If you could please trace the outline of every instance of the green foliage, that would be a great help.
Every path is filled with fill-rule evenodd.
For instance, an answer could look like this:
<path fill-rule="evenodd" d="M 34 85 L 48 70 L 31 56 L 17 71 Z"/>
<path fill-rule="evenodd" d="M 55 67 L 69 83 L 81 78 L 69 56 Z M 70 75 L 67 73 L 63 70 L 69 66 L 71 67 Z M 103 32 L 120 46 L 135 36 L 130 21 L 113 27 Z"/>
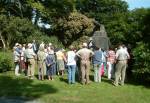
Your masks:
<path fill-rule="evenodd" d="M 140 8 L 142 9 L 136 9 L 132 11 L 128 14 L 128 21 L 127 19 L 128 26 L 128 30 L 126 34 L 126 38 L 132 45 L 136 45 L 136 42 L 134 41 L 145 41 L 142 39 L 149 36 L 147 35 L 148 36 L 144 35 L 147 34 L 143 32 L 144 28 L 147 28 L 146 24 L 145 26 L 146 22 L 142 22 L 145 21 L 145 18 L 148 14 L 148 9 Z M 146 20 L 147 22 L 150 20 Z"/>
<path fill-rule="evenodd" d="M 0 71 L 4 71 L 11 70 L 13 66 L 13 62 L 12 59 L 13 59 L 12 56 L 13 58 L 12 53 L 8 52 L 3 52 L 5 51 L 1 52 L 0 53 Z"/>
<path fill-rule="evenodd" d="M 112 14 L 116 12 L 126 12 L 128 7 L 127 3 L 123 1 L 119 0 L 77 0 L 77 9 L 81 11 L 82 12 L 87 12 L 102 13 L 110 13 Z"/>
<path fill-rule="evenodd" d="M 106 31 L 108 35 L 110 38 L 112 44 L 115 44 L 119 42 L 126 42 L 126 37 L 128 30 L 129 26 L 127 21 L 128 19 L 128 9 L 127 11 L 128 6 L 126 2 L 121 0 L 78 0 L 77 5 L 77 10 L 83 13 L 89 17 L 95 18 L 98 22 L 105 25 Z"/>
<path fill-rule="evenodd" d="M 149 78 L 150 72 L 150 57 L 149 59 L 150 55 L 150 49 L 148 45 L 142 42 L 138 42 L 136 48 L 134 48 L 133 53 L 135 62 L 133 67 L 133 71 L 134 75 L 141 75 L 145 77 L 145 78 L 142 79 L 144 80 L 149 80 L 150 82 L 150 76 Z"/>
<path fill-rule="evenodd" d="M 75 41 L 71 43 L 73 44 L 70 45 L 73 45 L 76 49 L 80 49 L 82 47 L 82 43 L 83 43 L 87 42 L 85 43 L 89 42 L 89 37 L 87 36 L 83 36 L 79 38 Z"/>
<path fill-rule="evenodd" d="M 8 40 L 10 46 L 10 44 L 14 44 L 16 42 L 22 43 L 26 43 L 27 40 L 30 35 L 36 35 L 37 33 L 37 35 L 41 32 L 38 32 L 38 31 L 30 21 L 26 19 L 21 19 L 17 17 L 12 17 L 11 16 L 10 21 L 6 29 L 7 40 Z"/>
<path fill-rule="evenodd" d="M 27 42 L 32 42 L 32 40 L 37 40 L 35 41 L 39 44 L 43 42 L 46 44 L 51 43 L 55 46 L 60 48 L 64 48 L 63 44 L 62 44 L 60 40 L 59 42 L 59 39 L 55 36 L 39 35 L 35 35 L 33 36 L 32 34 L 30 37 L 29 35 Z"/>
<path fill-rule="evenodd" d="M 92 19 L 90 19 L 84 15 L 77 12 L 72 12 L 74 13 L 70 13 L 70 15 L 66 17 L 60 18 L 58 20 L 53 26 L 52 24 L 52 29 L 57 33 L 56 36 L 57 34 L 59 38 L 63 43 L 63 44 L 67 46 L 71 44 L 71 43 L 84 35 L 85 35 L 89 36 L 91 33 L 94 27 L 93 24 Z"/>

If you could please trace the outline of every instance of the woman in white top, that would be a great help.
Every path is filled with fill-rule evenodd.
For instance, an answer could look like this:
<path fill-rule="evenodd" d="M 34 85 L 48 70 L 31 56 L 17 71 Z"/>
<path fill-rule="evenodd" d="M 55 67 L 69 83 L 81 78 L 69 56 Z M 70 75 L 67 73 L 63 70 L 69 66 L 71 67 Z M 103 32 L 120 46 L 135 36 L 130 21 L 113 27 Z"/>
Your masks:
<path fill-rule="evenodd" d="M 68 83 L 71 84 L 71 83 L 74 84 L 75 82 L 75 76 L 76 66 L 76 62 L 75 57 L 76 55 L 74 51 L 73 52 L 74 47 L 72 46 L 70 46 L 69 49 L 70 49 L 67 53 L 67 60 L 68 74 Z"/>
<path fill-rule="evenodd" d="M 14 47 L 13 50 L 13 54 L 15 67 L 15 75 L 17 76 L 21 75 L 19 73 L 19 65 L 20 59 L 20 55 L 17 51 L 17 49 L 16 51 L 17 47 Z"/>

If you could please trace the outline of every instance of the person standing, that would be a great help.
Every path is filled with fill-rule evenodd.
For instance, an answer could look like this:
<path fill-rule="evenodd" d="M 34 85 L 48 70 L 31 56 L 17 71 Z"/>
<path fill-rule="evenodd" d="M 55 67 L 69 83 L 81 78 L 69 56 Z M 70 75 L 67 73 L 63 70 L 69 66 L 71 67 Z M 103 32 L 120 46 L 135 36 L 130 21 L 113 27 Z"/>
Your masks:
<path fill-rule="evenodd" d="M 90 59 L 94 54 L 94 52 L 87 48 L 87 43 L 83 43 L 83 48 L 78 51 L 77 51 L 76 55 L 81 59 L 80 63 L 81 73 L 81 83 L 83 84 L 87 83 L 85 84 L 89 84 L 89 77 L 90 63 Z"/>
<path fill-rule="evenodd" d="M 33 40 L 32 44 L 32 48 L 35 54 L 39 51 L 38 50 L 37 44 L 35 40 Z"/>
<path fill-rule="evenodd" d="M 20 59 L 20 64 L 21 72 L 25 72 L 25 61 L 24 54 L 25 48 L 25 44 L 21 45 L 20 43 L 20 52 L 21 50 Z"/>
<path fill-rule="evenodd" d="M 67 60 L 68 74 L 68 83 L 71 84 L 71 83 L 74 84 L 75 82 L 75 78 L 76 64 L 76 60 L 75 59 L 76 55 L 74 51 L 74 47 L 72 46 L 69 47 L 70 50 L 68 51 L 66 57 L 67 55 Z"/>
<path fill-rule="evenodd" d="M 35 65 L 35 59 L 36 55 L 33 50 L 32 45 L 31 43 L 28 44 L 28 48 L 25 53 L 25 54 L 28 64 L 28 68 L 27 75 L 30 79 L 34 79 Z"/>
<path fill-rule="evenodd" d="M 104 75 L 107 75 L 107 52 L 102 49 L 101 48 L 102 54 L 102 66 L 104 69 Z"/>
<path fill-rule="evenodd" d="M 129 52 L 128 54 L 127 50 L 124 49 L 122 45 L 120 45 L 119 48 L 116 53 L 116 61 L 117 59 L 116 65 L 115 78 L 114 85 L 117 86 L 118 86 L 119 79 L 121 76 L 121 85 L 124 85 L 125 76 L 126 72 L 127 63 L 127 59 L 130 59 Z"/>
<path fill-rule="evenodd" d="M 46 58 L 46 64 L 47 70 L 48 80 L 53 80 L 54 71 L 55 67 L 55 60 L 54 51 L 52 50 L 48 50 L 48 54 Z"/>
<path fill-rule="evenodd" d="M 94 81 L 97 82 L 101 82 L 101 73 L 100 75 L 101 71 L 100 73 L 101 69 L 102 59 L 102 51 L 98 49 L 100 48 L 96 47 L 94 53 L 93 57 L 92 61 L 93 59 L 94 73 Z"/>
<path fill-rule="evenodd" d="M 108 79 L 110 79 L 114 77 L 114 63 L 117 61 L 115 60 L 116 58 L 115 52 L 112 48 L 111 46 L 108 52 L 107 63 L 108 66 L 107 67 Z"/>
<path fill-rule="evenodd" d="M 38 66 L 39 76 L 38 75 L 39 79 L 40 80 L 44 80 L 45 68 L 46 68 L 45 63 L 46 55 L 44 51 L 45 47 L 44 49 L 44 44 L 41 44 L 39 47 L 39 51 L 37 53 L 38 62 Z"/>
<path fill-rule="evenodd" d="M 57 64 L 57 68 L 58 70 L 57 71 L 59 76 L 59 72 L 60 73 L 62 77 L 64 74 L 65 66 L 64 62 L 66 61 L 66 58 L 64 53 L 62 49 L 60 49 L 57 53 L 56 51 Z"/>
<path fill-rule="evenodd" d="M 17 47 L 14 47 L 13 50 L 13 54 L 15 67 L 15 75 L 17 76 L 21 75 L 19 73 L 19 68 L 20 58 L 20 54 L 16 51 Z"/>

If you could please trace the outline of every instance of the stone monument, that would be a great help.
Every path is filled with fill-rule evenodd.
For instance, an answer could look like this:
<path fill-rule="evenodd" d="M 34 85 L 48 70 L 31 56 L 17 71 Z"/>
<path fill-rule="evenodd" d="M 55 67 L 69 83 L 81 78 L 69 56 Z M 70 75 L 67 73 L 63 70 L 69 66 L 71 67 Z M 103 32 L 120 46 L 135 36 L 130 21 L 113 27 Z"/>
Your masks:
<path fill-rule="evenodd" d="M 102 49 L 106 51 L 108 50 L 110 45 L 110 41 L 108 37 L 107 38 L 107 34 L 105 28 L 103 24 L 100 24 L 100 28 L 94 31 L 94 33 L 92 37 L 92 40 L 94 47 L 97 47 Z"/>

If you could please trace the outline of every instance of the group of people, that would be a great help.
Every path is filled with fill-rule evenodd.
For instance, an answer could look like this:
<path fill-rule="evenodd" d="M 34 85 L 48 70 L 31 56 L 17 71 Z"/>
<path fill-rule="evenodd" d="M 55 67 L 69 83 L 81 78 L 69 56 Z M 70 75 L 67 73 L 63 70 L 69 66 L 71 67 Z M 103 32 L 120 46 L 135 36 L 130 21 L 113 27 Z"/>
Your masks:
<path fill-rule="evenodd" d="M 126 47 L 123 45 L 119 45 L 118 49 L 114 51 L 111 47 L 108 51 L 106 51 L 101 48 L 96 47 L 94 50 L 89 49 L 87 43 L 83 43 L 81 49 L 77 50 L 72 46 L 70 46 L 68 52 L 63 49 L 57 49 L 57 51 L 51 43 L 47 44 L 46 46 L 43 42 L 39 45 L 38 50 L 35 41 L 32 43 L 28 43 L 27 45 L 23 44 L 23 45 L 16 43 L 13 49 L 14 51 L 15 74 L 17 76 L 21 75 L 19 73 L 20 71 L 24 71 L 26 75 L 29 79 L 34 79 L 35 71 L 35 66 L 37 62 L 38 74 L 38 79 L 40 80 L 44 80 L 46 74 L 48 80 L 52 80 L 54 79 L 53 75 L 57 74 L 58 75 L 64 75 L 64 70 L 67 70 L 68 76 L 68 83 L 70 84 L 74 84 L 76 80 L 75 79 L 76 74 L 77 72 L 78 76 L 79 79 L 82 84 L 89 84 L 90 82 L 89 75 L 91 66 L 92 67 L 93 65 L 94 73 L 94 81 L 97 82 L 101 82 L 101 77 L 102 75 L 106 75 L 109 79 L 114 79 L 114 85 L 118 87 L 119 81 L 121 81 L 120 85 L 124 85 L 125 75 L 126 74 L 127 62 L 130 57 Z"/>

